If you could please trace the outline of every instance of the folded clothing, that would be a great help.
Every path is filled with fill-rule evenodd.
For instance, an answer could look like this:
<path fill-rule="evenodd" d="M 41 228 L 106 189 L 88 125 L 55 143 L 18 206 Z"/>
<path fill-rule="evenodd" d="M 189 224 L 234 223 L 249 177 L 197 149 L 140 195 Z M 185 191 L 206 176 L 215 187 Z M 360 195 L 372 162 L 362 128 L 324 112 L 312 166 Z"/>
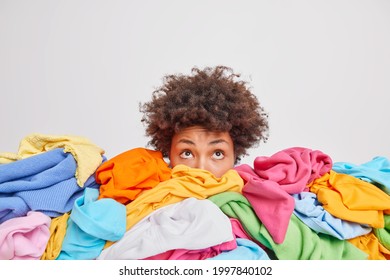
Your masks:
<path fill-rule="evenodd" d="M 26 215 L 28 211 L 39 211 L 51 217 L 57 217 L 71 210 L 74 202 L 76 198 L 82 195 L 84 188 L 79 188 L 75 175 L 77 164 L 71 153 L 66 153 L 61 149 L 55 149 L 50 151 L 33 156 L 17 161 L 0 165 L 0 223 L 12 218 Z M 100 188 L 92 175 L 86 182 L 84 187 L 96 188 Z"/>
<path fill-rule="evenodd" d="M 102 162 L 103 158 L 104 150 L 93 143 L 88 138 L 70 135 L 50 135 L 34 133 L 27 136 L 21 140 L 17 154 L 7 153 L 0 153 L 0 164 L 5 163 L 9 163 L 13 161 L 24 159 L 32 156 L 59 148 L 64 150 L 67 153 L 71 153 L 77 163 L 77 167 L 74 174 L 77 180 L 77 184 L 81 187 L 84 187 L 84 184 Z"/>

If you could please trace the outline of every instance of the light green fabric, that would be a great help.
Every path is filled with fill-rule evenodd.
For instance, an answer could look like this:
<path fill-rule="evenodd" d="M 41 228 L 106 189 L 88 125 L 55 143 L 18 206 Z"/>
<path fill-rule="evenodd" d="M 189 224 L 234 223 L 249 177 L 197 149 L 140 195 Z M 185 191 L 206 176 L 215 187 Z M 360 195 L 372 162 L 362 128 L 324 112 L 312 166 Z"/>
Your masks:
<path fill-rule="evenodd" d="M 258 218 L 248 200 L 241 194 L 237 192 L 224 192 L 207 198 L 215 203 L 229 217 L 238 219 L 244 228 L 250 236 L 274 252 L 277 258 L 281 260 L 362 260 L 367 259 L 367 254 L 350 243 L 345 240 L 340 240 L 332 236 L 314 232 L 306 225 L 302 222 L 293 214 L 291 217 L 284 242 L 280 244 L 276 244 L 267 230 Z"/>
<path fill-rule="evenodd" d="M 385 215 L 384 218 L 384 224 L 385 222 L 384 228 L 374 228 L 374 233 L 378 239 L 381 244 L 389 250 L 390 250 L 390 215 Z"/>

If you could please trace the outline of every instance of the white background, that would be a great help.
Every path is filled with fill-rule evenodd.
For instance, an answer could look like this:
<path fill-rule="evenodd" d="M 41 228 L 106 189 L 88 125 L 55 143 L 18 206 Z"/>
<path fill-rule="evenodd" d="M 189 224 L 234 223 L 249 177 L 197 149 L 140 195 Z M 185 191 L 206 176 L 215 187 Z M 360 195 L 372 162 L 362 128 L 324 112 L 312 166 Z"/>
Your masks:
<path fill-rule="evenodd" d="M 276 261 L 242 260 L 212 260 L 206 261 L 190 260 L 158 260 L 106 260 L 102 261 L 90 260 L 58 260 L 54 261 L 0 261 L 1 274 L 11 275 L 15 279 L 52 279 L 60 274 L 60 279 L 100 279 L 121 280 L 126 279 L 167 280 L 178 279 L 176 280 L 191 279 L 199 280 L 208 279 L 230 279 L 251 280 L 256 279 L 285 280 L 292 276 L 299 277 L 300 280 L 329 279 L 337 278 L 342 274 L 348 273 L 349 279 L 382 279 L 388 272 L 388 262 L 384 261 L 362 260 L 326 260 L 280 260 Z M 161 267 L 162 272 L 177 271 L 182 274 L 186 270 L 193 273 L 201 270 L 203 274 L 199 273 L 189 276 L 181 275 L 151 274 L 151 269 L 160 271 Z M 258 275 L 232 274 L 233 268 L 246 268 L 250 271 L 259 271 Z M 125 268 L 131 270 L 145 271 L 149 268 L 149 275 L 143 274 L 134 275 L 128 274 L 120 275 L 120 270 Z M 214 275 L 214 268 L 217 272 L 221 269 L 226 269 L 231 273 L 223 273 Z M 271 271 L 272 275 L 261 275 L 263 271 L 267 272 Z"/>
<path fill-rule="evenodd" d="M 154 1 L 96 0 L 0 0 L 0 152 L 17 152 L 19 142 L 31 132 L 58 135 L 68 134 L 86 137 L 104 149 L 108 158 L 135 147 L 146 146 L 149 139 L 145 137 L 138 104 L 150 99 L 153 90 L 161 84 L 163 75 L 178 73 L 188 74 L 193 66 L 201 67 L 222 64 L 231 67 L 249 82 L 270 117 L 270 137 L 268 142 L 253 149 L 241 162 L 250 164 L 257 155 L 271 155 L 278 151 L 289 147 L 298 146 L 321 150 L 335 161 L 366 162 L 379 155 L 390 157 L 389 105 L 390 81 L 390 1 L 382 0 L 273 1 L 257 0 L 199 0 L 195 1 L 173 0 Z"/>

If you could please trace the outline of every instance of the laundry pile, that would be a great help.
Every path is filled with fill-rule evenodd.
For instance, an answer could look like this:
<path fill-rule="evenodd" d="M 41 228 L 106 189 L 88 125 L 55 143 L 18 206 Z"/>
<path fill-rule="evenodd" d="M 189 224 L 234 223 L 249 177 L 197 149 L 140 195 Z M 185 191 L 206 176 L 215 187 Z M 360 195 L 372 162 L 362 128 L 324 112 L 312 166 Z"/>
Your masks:
<path fill-rule="evenodd" d="M 333 162 L 330 156 L 320 151 L 301 147 L 293 147 L 278 152 L 271 156 L 257 156 L 252 165 L 244 164 L 238 165 L 219 178 L 207 171 L 180 165 L 170 168 L 160 152 L 143 148 L 133 148 L 109 159 L 104 156 L 105 151 L 84 137 L 31 134 L 21 140 L 17 153 L 0 153 L 0 260 L 103 260 L 107 259 L 160 260 L 328 260 L 390 260 L 390 162 L 387 158 L 378 156 L 363 164 Z"/>

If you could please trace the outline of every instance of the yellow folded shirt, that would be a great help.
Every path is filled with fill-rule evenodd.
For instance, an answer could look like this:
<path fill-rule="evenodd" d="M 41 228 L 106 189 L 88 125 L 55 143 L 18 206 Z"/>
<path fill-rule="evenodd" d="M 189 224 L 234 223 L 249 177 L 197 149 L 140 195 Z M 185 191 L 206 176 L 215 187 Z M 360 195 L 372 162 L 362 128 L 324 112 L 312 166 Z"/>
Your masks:
<path fill-rule="evenodd" d="M 66 135 L 47 135 L 35 133 L 27 136 L 20 142 L 17 154 L 7 153 L 0 153 L 0 164 L 8 163 L 19 160 L 44 152 L 58 148 L 63 148 L 65 152 L 71 152 L 77 163 L 77 167 L 75 175 L 77 182 L 80 187 L 83 187 L 86 181 L 96 170 L 102 162 L 103 158 L 104 150 L 96 145 L 86 138 L 82 137 Z"/>

